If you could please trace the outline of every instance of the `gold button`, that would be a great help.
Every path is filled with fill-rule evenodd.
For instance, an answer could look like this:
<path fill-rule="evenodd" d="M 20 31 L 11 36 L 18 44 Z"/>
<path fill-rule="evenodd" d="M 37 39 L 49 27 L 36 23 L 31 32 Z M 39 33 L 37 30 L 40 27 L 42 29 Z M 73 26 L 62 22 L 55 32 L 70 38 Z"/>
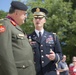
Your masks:
<path fill-rule="evenodd" d="M 42 44 L 41 47 L 43 46 Z"/>
<path fill-rule="evenodd" d="M 32 53 L 35 54 L 35 52 Z"/>
<path fill-rule="evenodd" d="M 21 39 L 24 39 L 22 36 Z"/>
<path fill-rule="evenodd" d="M 41 62 L 44 63 L 44 61 Z"/>
<path fill-rule="evenodd" d="M 33 63 L 36 64 L 36 62 Z"/>
<path fill-rule="evenodd" d="M 41 57 L 43 58 L 45 56 L 42 55 Z"/>
<path fill-rule="evenodd" d="M 25 67 L 25 65 L 23 65 L 23 70 Z"/>
<path fill-rule="evenodd" d="M 43 50 L 40 51 L 43 52 Z"/>

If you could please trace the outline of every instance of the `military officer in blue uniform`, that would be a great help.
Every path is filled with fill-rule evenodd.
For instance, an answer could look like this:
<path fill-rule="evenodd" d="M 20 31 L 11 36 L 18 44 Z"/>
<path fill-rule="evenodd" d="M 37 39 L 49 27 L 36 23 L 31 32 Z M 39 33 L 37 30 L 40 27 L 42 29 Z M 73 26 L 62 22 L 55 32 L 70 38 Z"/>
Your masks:
<path fill-rule="evenodd" d="M 46 22 L 46 16 L 48 12 L 46 9 L 37 7 L 35 8 L 34 8 L 31 10 L 33 14 L 33 21 L 35 28 L 34 32 L 28 35 L 28 38 L 31 45 L 33 49 L 34 55 L 34 60 L 36 69 L 36 73 L 38 73 L 35 75 L 57 75 L 56 72 L 56 68 L 57 64 L 62 57 L 62 52 L 60 44 L 58 39 L 56 35 L 50 32 L 45 31 L 44 29 L 44 25 Z"/>
<path fill-rule="evenodd" d="M 35 69 L 33 58 L 33 55 L 32 48 L 29 43 L 27 38 L 23 32 L 23 31 L 20 27 L 20 25 L 24 23 L 24 21 L 27 17 L 27 6 L 21 2 L 17 1 L 12 1 L 11 4 L 11 6 L 8 14 L 6 18 L 0 21 L 0 75 L 34 75 L 36 74 Z"/>

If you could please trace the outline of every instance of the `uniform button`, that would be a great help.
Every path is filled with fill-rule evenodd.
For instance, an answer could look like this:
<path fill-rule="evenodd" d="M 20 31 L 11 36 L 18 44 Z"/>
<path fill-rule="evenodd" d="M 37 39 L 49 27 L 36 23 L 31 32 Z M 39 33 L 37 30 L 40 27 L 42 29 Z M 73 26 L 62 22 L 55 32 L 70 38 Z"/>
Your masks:
<path fill-rule="evenodd" d="M 40 51 L 43 52 L 43 50 Z"/>
<path fill-rule="evenodd" d="M 32 53 L 35 54 L 35 52 Z"/>
<path fill-rule="evenodd" d="M 36 62 L 33 63 L 36 64 Z"/>
<path fill-rule="evenodd" d="M 45 56 L 42 55 L 41 57 L 43 58 Z"/>
<path fill-rule="evenodd" d="M 23 37 L 20 38 L 23 39 Z"/>
<path fill-rule="evenodd" d="M 41 47 L 43 46 L 42 44 Z"/>
<path fill-rule="evenodd" d="M 52 46 L 51 44 L 50 47 Z"/>
<path fill-rule="evenodd" d="M 42 63 L 43 65 L 44 61 L 42 61 Z"/>
<path fill-rule="evenodd" d="M 25 66 L 25 65 L 22 66 L 24 70 Z"/>

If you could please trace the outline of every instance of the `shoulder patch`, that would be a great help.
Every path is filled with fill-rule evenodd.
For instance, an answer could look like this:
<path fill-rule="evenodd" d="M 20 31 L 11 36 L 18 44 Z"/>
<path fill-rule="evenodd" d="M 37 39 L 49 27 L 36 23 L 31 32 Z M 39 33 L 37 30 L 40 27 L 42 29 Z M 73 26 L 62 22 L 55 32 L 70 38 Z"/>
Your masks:
<path fill-rule="evenodd" d="M 18 25 L 13 21 L 11 19 L 10 21 L 13 25 L 14 26 Z"/>
<path fill-rule="evenodd" d="M 1 23 L 0 26 L 0 33 L 6 32 L 5 31 L 6 29 L 5 28 Z"/>

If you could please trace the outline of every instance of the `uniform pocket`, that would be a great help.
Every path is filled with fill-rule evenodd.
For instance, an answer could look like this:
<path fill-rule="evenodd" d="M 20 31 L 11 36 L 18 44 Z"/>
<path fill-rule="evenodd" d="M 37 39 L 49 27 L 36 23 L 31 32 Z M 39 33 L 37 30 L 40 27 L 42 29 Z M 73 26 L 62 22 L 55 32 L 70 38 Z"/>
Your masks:
<path fill-rule="evenodd" d="M 52 44 L 46 43 L 46 46 L 49 47 L 54 47 L 54 44 Z"/>
<path fill-rule="evenodd" d="M 16 67 L 20 69 L 25 69 L 32 65 L 33 62 L 30 60 L 26 61 L 24 61 L 18 62 L 16 63 Z"/>
<path fill-rule="evenodd" d="M 33 49 L 36 49 L 37 47 L 37 43 L 35 42 L 31 45 Z"/>
<path fill-rule="evenodd" d="M 17 39 L 25 40 L 23 39 L 25 39 L 24 36 L 25 38 L 24 34 L 18 34 L 16 35 Z"/>

